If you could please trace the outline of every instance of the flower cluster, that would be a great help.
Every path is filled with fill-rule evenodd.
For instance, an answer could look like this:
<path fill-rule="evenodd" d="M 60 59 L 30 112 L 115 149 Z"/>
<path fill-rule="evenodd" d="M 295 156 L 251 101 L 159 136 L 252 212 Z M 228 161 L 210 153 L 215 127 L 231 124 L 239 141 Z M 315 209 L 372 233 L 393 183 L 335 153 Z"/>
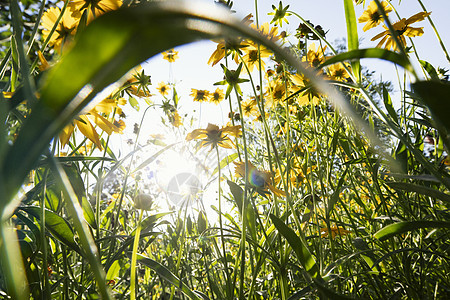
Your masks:
<path fill-rule="evenodd" d="M 406 42 L 405 37 L 414 37 L 424 35 L 423 27 L 413 27 L 409 25 L 423 20 L 431 14 L 431 12 L 420 12 L 407 19 L 403 18 L 392 24 L 394 33 L 389 30 L 387 26 L 383 24 L 384 31 L 374 36 L 371 40 L 372 41 L 382 38 L 377 45 L 378 49 L 384 46 L 387 50 L 400 51 L 399 46 L 406 48 Z M 360 23 L 366 23 L 363 28 L 364 31 L 374 28 L 384 21 L 384 18 L 375 1 L 371 1 L 369 5 L 357 21 Z M 387 16 L 392 10 L 391 3 L 382 0 L 381 5 L 385 15 Z M 397 36 L 400 45 L 395 41 L 394 34 Z"/>

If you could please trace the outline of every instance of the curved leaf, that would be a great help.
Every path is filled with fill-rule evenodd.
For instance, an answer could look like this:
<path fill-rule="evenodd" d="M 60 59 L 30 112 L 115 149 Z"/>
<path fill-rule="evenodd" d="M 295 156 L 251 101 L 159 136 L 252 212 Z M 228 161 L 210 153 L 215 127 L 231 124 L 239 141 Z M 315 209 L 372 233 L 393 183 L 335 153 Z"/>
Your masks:
<path fill-rule="evenodd" d="M 374 237 L 382 241 L 392 237 L 399 234 L 414 230 L 426 228 L 450 228 L 450 222 L 434 221 L 406 221 L 404 222 L 400 222 L 388 225 L 375 233 Z"/>
<path fill-rule="evenodd" d="M 319 268 L 309 250 L 303 242 L 292 229 L 287 226 L 281 219 L 270 213 L 270 217 L 275 226 L 282 236 L 285 237 L 289 244 L 296 254 L 297 257 L 303 267 L 312 278 L 322 280 L 320 273 Z"/>
<path fill-rule="evenodd" d="M 73 231 L 71 227 L 64 218 L 49 210 L 45 210 L 45 223 L 46 227 L 58 240 L 77 252 L 81 254 L 80 249 L 75 241 L 75 236 Z M 36 207 L 29 206 L 25 207 L 21 207 L 21 210 L 25 212 L 39 220 L 40 220 L 41 207 Z"/>
<path fill-rule="evenodd" d="M 369 48 L 365 49 L 359 49 L 353 50 L 336 55 L 331 57 L 324 62 L 319 68 L 348 60 L 356 60 L 364 58 L 377 58 L 392 62 L 396 64 L 401 66 L 407 70 L 413 73 L 413 68 L 409 61 L 403 56 L 395 52 L 390 51 L 385 49 L 377 48 Z"/>
<path fill-rule="evenodd" d="M 425 186 L 423 186 L 415 184 L 403 182 L 388 182 L 390 183 L 385 183 L 389 186 L 394 189 L 399 190 L 403 190 L 409 192 L 414 192 L 434 198 L 439 199 L 447 203 L 450 203 L 450 195 L 444 193 L 438 190 Z"/>
<path fill-rule="evenodd" d="M 202 298 L 193 291 L 184 283 L 177 277 L 168 269 L 163 265 L 156 261 L 142 255 L 138 254 L 137 259 L 138 262 L 150 268 L 156 272 L 160 276 L 167 280 L 171 284 L 177 288 L 181 289 L 182 292 L 191 299 L 202 300 Z"/>

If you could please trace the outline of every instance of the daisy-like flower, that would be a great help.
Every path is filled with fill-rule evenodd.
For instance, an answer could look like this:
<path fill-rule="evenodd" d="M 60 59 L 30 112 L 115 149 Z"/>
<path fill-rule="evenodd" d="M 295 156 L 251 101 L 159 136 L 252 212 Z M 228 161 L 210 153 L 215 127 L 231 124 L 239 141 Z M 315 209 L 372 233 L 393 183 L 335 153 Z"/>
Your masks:
<path fill-rule="evenodd" d="M 359 23 L 363 23 L 367 22 L 363 28 L 363 31 L 366 31 L 377 26 L 378 25 L 383 21 L 383 15 L 378 11 L 378 7 L 375 1 L 371 1 L 369 5 L 365 11 L 363 13 L 358 20 Z M 382 0 L 381 4 L 387 16 L 390 11 L 391 13 L 392 9 L 392 8 L 388 2 Z"/>
<path fill-rule="evenodd" d="M 207 101 L 209 96 L 209 91 L 205 90 L 202 90 L 194 89 L 192 87 L 190 96 L 192 96 L 194 101 L 201 102 Z"/>
<path fill-rule="evenodd" d="M 222 89 L 218 88 L 213 92 L 209 93 L 209 102 L 213 103 L 217 105 L 218 104 L 223 100 L 225 96 Z"/>
<path fill-rule="evenodd" d="M 113 123 L 99 113 L 111 113 L 115 106 L 118 110 L 117 104 L 124 104 L 124 99 L 118 101 L 111 99 L 104 99 L 86 114 L 80 115 L 70 124 L 63 129 L 59 135 L 60 142 L 62 147 L 66 145 L 76 126 L 82 134 L 96 145 L 101 151 L 103 148 L 100 140 L 100 136 L 92 123 L 96 125 L 107 134 L 110 135 L 114 132 L 118 133 L 122 133 L 125 126 L 124 122 L 120 120 Z"/>
<path fill-rule="evenodd" d="M 404 18 L 397 22 L 392 25 L 394 29 L 398 35 L 399 40 L 403 47 L 406 47 L 406 43 L 405 36 L 411 37 L 420 36 L 424 34 L 423 27 L 416 28 L 409 25 L 416 22 L 421 21 L 431 14 L 431 12 L 420 12 L 407 19 Z M 384 24 L 383 26 L 385 30 L 371 39 L 372 42 L 380 38 L 382 38 L 376 47 L 381 48 L 385 44 L 384 48 L 388 50 L 393 49 L 393 51 L 399 50 L 397 45 L 390 32 Z"/>
<path fill-rule="evenodd" d="M 170 122 L 173 126 L 178 128 L 179 126 L 183 125 L 182 119 L 177 110 L 174 111 L 168 115 L 169 119 Z"/>
<path fill-rule="evenodd" d="M 208 64 L 212 64 L 210 65 L 213 66 L 222 60 L 225 56 L 232 55 L 232 60 L 233 58 L 237 65 L 239 62 L 239 55 L 237 54 L 242 54 L 241 48 L 247 47 L 245 40 L 241 38 L 233 38 L 235 39 L 219 40 L 214 42 L 218 43 L 216 49 L 208 60 Z M 254 22 L 250 19 L 253 17 L 252 14 L 248 14 L 241 22 L 247 26 Z"/>
<path fill-rule="evenodd" d="M 260 46 L 259 52 L 258 49 L 258 45 L 252 42 L 249 42 L 247 47 L 242 50 L 245 54 L 242 58 L 244 62 L 247 66 L 249 72 L 252 72 L 255 66 L 259 69 L 259 62 L 260 58 L 270 57 L 269 56 L 273 53 L 266 48 L 262 46 Z M 261 60 L 261 66 L 263 70 L 265 68 L 265 64 L 263 60 Z"/>
<path fill-rule="evenodd" d="M 351 233 L 351 231 L 347 230 L 340 226 L 338 226 L 334 225 L 330 227 L 331 235 L 333 239 L 338 235 L 342 236 Z M 328 237 L 329 233 L 329 231 L 327 227 L 325 227 L 320 229 L 320 233 L 322 238 Z"/>
<path fill-rule="evenodd" d="M 69 11 L 66 9 L 60 21 L 60 22 L 57 26 L 49 41 L 49 45 L 53 47 L 57 52 L 61 52 L 72 40 L 76 32 L 76 29 L 78 25 L 79 19 L 72 17 Z M 44 40 L 46 40 L 48 37 L 61 12 L 61 10 L 57 7 L 51 7 L 44 13 L 42 17 L 41 24 L 44 28 L 42 34 Z"/>
<path fill-rule="evenodd" d="M 242 109 L 244 116 L 256 116 L 257 112 L 258 114 L 257 104 L 256 100 L 251 98 L 241 102 Z"/>
<path fill-rule="evenodd" d="M 336 63 L 338 64 L 334 64 L 328 67 L 329 76 L 331 80 L 342 81 L 346 81 L 350 76 L 345 68 L 346 67 L 347 67 L 348 70 L 350 67 L 350 65 L 346 63 L 345 62 L 345 67 L 343 63 Z"/>
<path fill-rule="evenodd" d="M 68 5 L 68 6 L 72 13 L 72 16 L 79 19 L 82 15 L 85 9 L 89 9 L 88 13 L 87 22 L 89 23 L 95 18 L 107 12 L 111 11 L 116 10 L 122 6 L 122 0 L 71 0 Z"/>
<path fill-rule="evenodd" d="M 175 61 L 175 60 L 179 58 L 178 53 L 178 51 L 173 50 L 175 49 L 170 49 L 170 50 L 163 52 L 162 51 L 163 59 L 164 59 L 171 63 Z"/>
<path fill-rule="evenodd" d="M 208 124 L 207 129 L 196 129 L 191 132 L 186 136 L 186 140 L 189 141 L 194 139 L 201 140 L 200 147 L 204 147 L 210 145 L 212 149 L 216 147 L 221 147 L 225 148 L 230 149 L 234 147 L 233 143 L 229 136 L 239 137 L 241 134 L 241 125 L 233 126 L 227 126 L 220 128 L 216 125 L 212 124 Z"/>
<path fill-rule="evenodd" d="M 319 47 L 316 51 L 315 43 L 311 43 L 308 48 L 308 50 L 307 55 L 302 58 L 303 61 L 307 61 L 310 65 L 310 66 L 315 68 L 316 67 L 323 63 L 325 59 L 324 52 L 325 51 L 327 46 L 325 45 L 323 48 Z"/>
<path fill-rule="evenodd" d="M 281 39 L 281 37 L 278 33 L 278 27 L 274 26 L 275 27 L 270 27 L 269 23 L 266 22 L 258 27 L 254 24 L 251 24 L 251 27 L 256 30 L 260 32 L 262 35 L 268 39 L 273 42 L 276 42 Z"/>
<path fill-rule="evenodd" d="M 250 186 L 256 190 L 256 192 L 265 197 L 269 194 L 269 190 L 273 192 L 276 195 L 282 197 L 286 196 L 285 192 L 277 188 L 272 185 L 272 176 L 271 172 L 258 170 L 251 162 L 248 162 L 247 168 L 248 170 L 247 177 L 247 181 L 250 185 Z M 245 162 L 234 162 L 235 166 L 235 172 L 236 176 L 241 178 L 245 178 Z"/>
<path fill-rule="evenodd" d="M 290 90 L 293 93 L 297 92 L 302 91 L 297 98 L 298 100 L 298 104 L 301 106 L 309 105 L 310 104 L 315 105 L 319 104 L 321 99 L 321 95 L 312 85 L 307 77 L 302 74 L 297 74 L 289 76 L 293 84 Z"/>
<path fill-rule="evenodd" d="M 277 80 L 269 82 L 266 93 L 269 95 L 269 101 L 272 105 L 273 106 L 282 101 L 285 99 L 286 89 L 285 83 L 279 80 Z"/>
<path fill-rule="evenodd" d="M 247 47 L 248 44 L 244 40 L 240 38 L 232 39 L 222 40 L 217 42 L 218 44 L 215 51 L 212 54 L 207 63 L 213 66 L 220 62 L 225 56 L 232 55 L 232 59 L 237 63 L 239 63 L 239 55 L 237 54 L 242 54 L 241 49 Z"/>
<path fill-rule="evenodd" d="M 170 86 L 163 82 L 160 82 L 158 85 L 157 89 L 162 96 L 167 96 L 169 92 L 170 88 Z"/>

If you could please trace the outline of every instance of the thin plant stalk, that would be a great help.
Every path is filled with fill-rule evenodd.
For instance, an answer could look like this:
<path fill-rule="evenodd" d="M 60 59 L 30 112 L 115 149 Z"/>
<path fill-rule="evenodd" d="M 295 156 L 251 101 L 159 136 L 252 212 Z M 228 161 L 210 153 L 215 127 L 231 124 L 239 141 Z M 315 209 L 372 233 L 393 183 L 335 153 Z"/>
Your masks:
<path fill-rule="evenodd" d="M 136 298 L 136 277 L 137 269 L 136 271 L 137 255 L 139 242 L 141 230 L 141 225 L 143 214 L 143 209 L 140 209 L 139 214 L 139 218 L 136 229 L 134 237 L 133 247 L 132 254 L 130 272 L 130 300 L 135 300 Z"/>

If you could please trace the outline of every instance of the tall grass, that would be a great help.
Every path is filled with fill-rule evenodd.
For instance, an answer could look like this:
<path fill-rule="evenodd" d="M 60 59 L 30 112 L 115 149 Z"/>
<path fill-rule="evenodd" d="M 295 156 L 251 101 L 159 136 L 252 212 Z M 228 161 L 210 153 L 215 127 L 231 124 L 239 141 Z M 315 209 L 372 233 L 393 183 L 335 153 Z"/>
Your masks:
<path fill-rule="evenodd" d="M 384 19 L 385 35 L 391 42 L 391 50 L 380 48 L 360 49 L 355 1 L 343 1 L 347 27 L 346 50 L 341 51 L 326 38 L 326 30 L 305 20 L 309 18 L 281 3 L 274 3 L 273 24 L 259 24 L 258 0 L 253 22 L 236 20 L 230 13 L 232 1 L 220 1 L 227 8 L 180 2 L 135 3 L 128 1 L 90 13 L 81 9 L 76 23 L 70 25 L 64 13 L 78 10 L 67 1 L 54 17 L 46 39 L 37 39 L 36 28 L 55 4 L 42 2 L 40 11 L 33 14 L 33 28 L 21 22 L 25 7 L 12 0 L 10 7 L 12 31 L 9 44 L 2 44 L 1 91 L 0 189 L 2 197 L 0 294 L 6 299 L 238 299 L 368 298 L 447 299 L 450 290 L 448 249 L 450 186 L 447 157 L 450 125 L 447 116 L 450 90 L 445 70 L 428 64 L 425 53 L 417 53 L 412 32 L 398 26 L 414 27 L 416 22 L 430 22 L 443 53 L 448 57 L 445 46 L 422 1 L 418 1 L 424 11 L 414 17 L 396 15 L 395 4 L 377 0 L 363 4 L 366 11 Z M 191 91 L 195 101 L 228 101 L 230 123 L 194 129 L 187 124 L 197 116 L 180 116 L 181 106 L 174 81 L 150 101 L 151 80 L 146 71 L 127 72 L 153 55 L 199 39 L 212 39 L 220 44 L 209 62 L 224 71 L 224 78 L 217 78 L 217 92 Z M 147 172 L 172 149 L 196 160 L 200 171 L 193 177 L 174 177 L 177 189 L 162 191 Z M 137 109 L 146 106 L 129 153 L 121 155 L 108 135 L 122 131 L 124 102 Z M 402 93 L 392 93 L 391 84 L 377 81 L 359 62 L 368 57 L 396 63 Z M 141 130 L 150 109 L 161 111 L 166 125 L 180 141 L 168 145 L 158 136 L 146 142 Z M 282 31 L 287 20 L 301 23 L 295 34 L 287 37 Z M 63 33 L 60 26 L 72 26 L 60 42 L 51 38 Z M 170 63 L 177 63 L 175 50 L 163 54 Z M 207 182 L 200 191 L 196 175 Z M 55 65 L 49 67 L 38 50 Z M 421 70 L 413 68 L 418 57 Z M 178 206 L 167 200 L 181 199 Z"/>

